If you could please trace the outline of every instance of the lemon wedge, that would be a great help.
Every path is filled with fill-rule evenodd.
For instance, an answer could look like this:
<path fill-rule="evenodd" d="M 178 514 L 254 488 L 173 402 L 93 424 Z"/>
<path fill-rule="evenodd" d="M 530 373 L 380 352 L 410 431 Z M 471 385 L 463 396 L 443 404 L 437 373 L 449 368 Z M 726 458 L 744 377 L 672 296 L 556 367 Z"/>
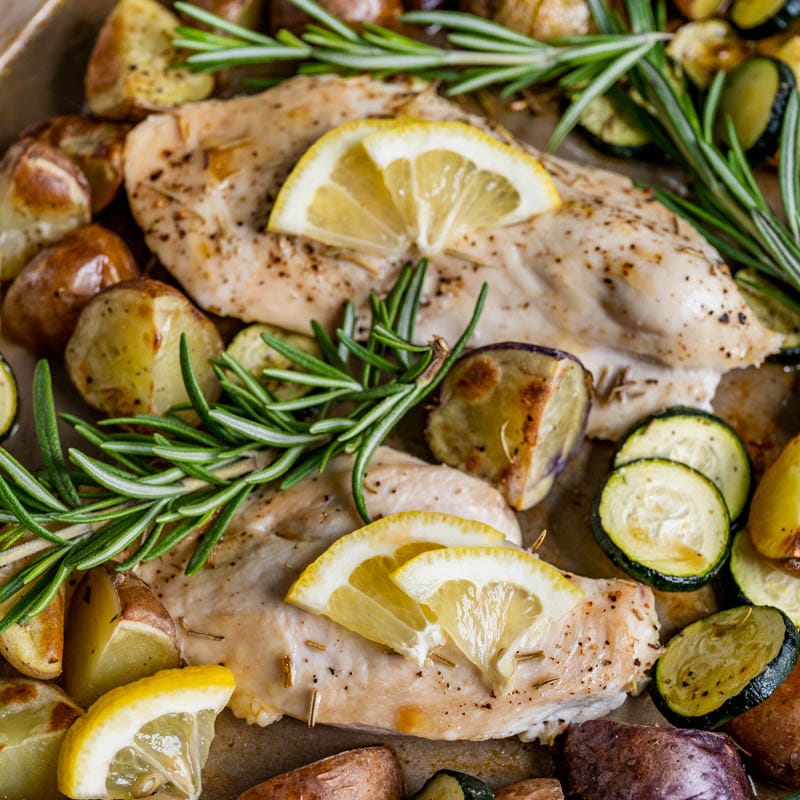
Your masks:
<path fill-rule="evenodd" d="M 426 551 L 455 545 L 468 546 L 472 545 L 499 546 L 505 541 L 502 533 L 482 523 L 440 513 L 412 511 L 395 514 L 370 524 L 340 538 L 302 572 L 287 594 L 286 601 L 314 613 L 322 614 L 364 637 L 401 653 L 421 664 L 431 650 L 446 642 L 441 630 L 433 621 L 430 613 L 409 597 L 390 580 L 389 575 L 408 560 Z"/>
<path fill-rule="evenodd" d="M 546 626 L 566 615 L 581 599 L 584 593 L 553 567 L 524 551 L 515 548 L 479 547 L 446 548 L 420 554 L 392 572 L 391 578 L 404 593 L 432 611 L 436 622 L 448 635 L 461 652 L 481 671 L 484 680 L 495 690 L 505 692 L 514 671 L 518 646 L 535 642 L 537 634 Z"/>
<path fill-rule="evenodd" d="M 560 206 L 560 196 L 549 174 L 536 159 L 519 149 L 503 144 L 476 127 L 460 122 L 431 122 L 396 120 L 366 120 L 342 125 L 321 137 L 300 160 L 278 194 L 268 225 L 270 231 L 305 235 L 328 244 L 384 255 L 403 253 L 414 243 L 424 255 L 440 251 L 458 235 L 480 228 L 510 225 Z"/>
<path fill-rule="evenodd" d="M 229 700 L 235 685 L 232 673 L 225 667 L 210 665 L 167 670 L 106 692 L 67 732 L 58 761 L 58 785 L 61 792 L 71 798 L 138 798 L 157 792 L 174 798 L 197 800 L 201 791 L 201 771 L 208 755 L 216 717 Z"/>
<path fill-rule="evenodd" d="M 60 688 L 42 681 L 23 679 L 0 680 L 0 797 L 4 800 L 46 800 L 57 797 L 56 768 L 59 750 L 68 728 L 83 712 Z"/>

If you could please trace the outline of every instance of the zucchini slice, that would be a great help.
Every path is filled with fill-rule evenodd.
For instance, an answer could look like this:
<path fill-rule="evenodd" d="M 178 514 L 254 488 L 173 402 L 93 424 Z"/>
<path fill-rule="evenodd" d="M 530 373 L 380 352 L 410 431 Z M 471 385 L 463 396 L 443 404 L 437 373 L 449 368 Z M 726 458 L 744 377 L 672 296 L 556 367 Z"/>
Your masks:
<path fill-rule="evenodd" d="M 729 74 L 721 98 L 716 121 L 717 138 L 730 144 L 725 121 L 730 116 L 738 139 L 751 165 L 758 166 L 774 155 L 778 148 L 782 123 L 788 102 L 796 87 L 796 80 L 791 68 L 780 60 L 765 56 L 755 56 L 745 61 Z"/>
<path fill-rule="evenodd" d="M 753 269 L 748 267 L 738 271 L 735 276 L 735 280 L 742 295 L 759 321 L 766 327 L 782 336 L 781 352 L 770 357 L 770 360 L 789 365 L 800 364 L 800 299 L 790 305 L 784 300 L 778 299 L 791 297 L 785 289 L 779 288 L 776 284 Z"/>
<path fill-rule="evenodd" d="M 682 407 L 673 407 L 647 417 L 628 433 L 619 444 L 614 459 L 615 468 L 641 458 L 662 458 L 685 464 L 701 473 L 715 484 L 723 496 L 734 530 L 746 517 L 746 511 L 754 486 L 752 464 L 742 440 L 730 426 L 718 417 L 698 409 Z"/>
<path fill-rule="evenodd" d="M 652 160 L 660 158 L 661 154 L 645 131 L 623 111 L 620 106 L 607 96 L 599 96 L 588 105 L 577 124 L 577 129 L 594 148 L 611 156 L 626 159 L 643 159 Z"/>
<path fill-rule="evenodd" d="M 10 366 L 0 353 L 0 442 L 8 437 L 14 429 L 17 418 L 18 408 L 18 389 L 16 379 Z"/>
<path fill-rule="evenodd" d="M 599 546 L 620 569 L 638 580 L 665 591 L 691 591 L 711 581 L 723 565 L 727 555 L 730 529 L 728 512 L 720 491 L 709 479 L 687 465 L 665 459 L 653 458 L 634 461 L 620 466 L 611 473 L 597 496 L 592 514 L 592 531 Z"/>
<path fill-rule="evenodd" d="M 728 11 L 728 18 L 737 29 L 749 39 L 760 39 L 779 33 L 788 28 L 794 19 L 800 16 L 800 0 L 735 0 Z"/>
<path fill-rule="evenodd" d="M 758 605 L 768 605 L 776 607 L 785 613 L 795 625 L 800 625 L 800 575 L 790 573 L 782 569 L 779 564 L 764 557 L 754 547 L 746 530 L 742 530 L 735 536 L 731 549 L 729 571 L 736 594 L 740 602 Z"/>
<path fill-rule="evenodd" d="M 482 781 L 468 774 L 451 770 L 439 770 L 427 781 L 419 792 L 413 796 L 412 800 L 491 800 L 494 796 L 490 787 Z"/>
<path fill-rule="evenodd" d="M 665 654 L 656 662 L 652 691 L 655 704 L 669 721 L 680 727 L 716 728 L 767 699 L 792 671 L 797 660 L 800 637 L 793 622 L 779 609 L 767 606 L 739 606 L 710 615 L 686 627 L 668 642 Z"/>

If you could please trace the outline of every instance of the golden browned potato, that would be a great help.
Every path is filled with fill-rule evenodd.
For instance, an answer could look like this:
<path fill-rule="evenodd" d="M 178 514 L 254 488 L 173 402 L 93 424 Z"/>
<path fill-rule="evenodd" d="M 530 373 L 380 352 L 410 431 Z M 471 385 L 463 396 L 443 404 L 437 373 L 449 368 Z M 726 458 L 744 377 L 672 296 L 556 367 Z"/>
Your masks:
<path fill-rule="evenodd" d="M 114 119 L 141 119 L 151 112 L 206 98 L 213 91 L 214 81 L 210 75 L 172 69 L 181 57 L 172 45 L 173 31 L 179 24 L 178 18 L 155 0 L 119 0 L 100 31 L 89 61 L 85 84 L 87 102 L 93 115 Z"/>
<path fill-rule="evenodd" d="M 129 125 L 94 119 L 78 115 L 67 115 L 52 118 L 27 129 L 22 134 L 22 138 L 30 138 L 55 146 L 77 163 L 90 184 L 92 212 L 96 213 L 110 204 L 122 184 L 123 176 L 123 148 Z"/>
<path fill-rule="evenodd" d="M 494 800 L 564 800 L 564 796 L 560 782 L 556 779 L 546 778 L 534 778 L 505 786 L 494 790 Z"/>
<path fill-rule="evenodd" d="M 800 662 L 785 681 L 763 702 L 728 723 L 727 730 L 750 756 L 757 771 L 767 779 L 789 789 L 800 790 Z"/>
<path fill-rule="evenodd" d="M 64 660 L 66 689 L 79 704 L 87 707 L 107 691 L 162 670 L 180 666 L 180 657 L 174 623 L 164 606 L 147 584 L 133 573 L 115 571 L 112 566 L 103 565 L 86 572 L 74 593 L 68 611 Z"/>
<path fill-rule="evenodd" d="M 305 800 L 401 800 L 404 796 L 401 773 L 395 757 L 387 747 L 377 746 L 346 751 L 272 778 L 252 788 L 239 796 L 238 800 L 294 800 L 299 797 Z"/>
<path fill-rule="evenodd" d="M 403 12 L 402 0 L 320 0 L 320 4 L 344 21 L 350 23 L 370 22 L 385 25 L 389 24 Z M 270 9 L 270 27 L 274 32 L 284 28 L 298 32 L 303 30 L 309 18 L 286 0 L 271 0 Z"/>
<path fill-rule="evenodd" d="M 675 0 L 675 4 L 681 14 L 689 20 L 697 20 L 711 17 L 722 11 L 729 4 L 729 0 Z"/>
<path fill-rule="evenodd" d="M 0 279 L 7 280 L 16 276 L 28 260 L 42 248 L 57 241 L 70 232 L 91 221 L 90 188 L 87 180 L 76 164 L 56 148 L 45 143 L 25 140 L 12 145 L 0 163 Z"/>
<path fill-rule="evenodd" d="M 539 40 L 545 41 L 563 36 L 584 35 L 592 29 L 592 17 L 586 0 L 460 0 L 462 10 L 485 17 Z"/>
<path fill-rule="evenodd" d="M 179 350 L 181 334 L 187 335 L 197 381 L 209 400 L 219 396 L 219 386 L 209 361 L 222 352 L 223 344 L 216 326 L 177 289 L 155 280 L 135 280 L 120 283 L 105 289 L 91 300 L 82 311 L 65 351 L 65 360 L 69 377 L 87 403 L 111 416 L 125 416 L 135 413 L 164 414 L 170 407 L 188 400 L 180 369 Z"/>
<path fill-rule="evenodd" d="M 195 0 L 194 4 L 231 22 L 255 30 L 260 29 L 263 11 L 263 0 Z M 188 25 L 195 26 L 200 25 L 197 21 L 187 16 L 181 15 L 182 20 Z"/>
<path fill-rule="evenodd" d="M 100 225 L 92 224 L 79 229 L 51 247 L 45 249 L 28 262 L 11 285 L 4 298 L 1 315 L 4 333 L 36 354 L 45 355 L 61 355 L 74 329 L 80 312 L 93 296 L 103 289 L 118 282 L 139 277 L 140 273 L 127 246 L 120 237 Z"/>
<path fill-rule="evenodd" d="M 61 675 L 63 659 L 65 598 L 63 588 L 45 609 L 22 625 L 14 624 L 0 635 L 0 654 L 16 669 L 24 675 L 45 680 L 51 680 Z M 0 617 L 17 598 L 12 598 L 0 612 Z"/>

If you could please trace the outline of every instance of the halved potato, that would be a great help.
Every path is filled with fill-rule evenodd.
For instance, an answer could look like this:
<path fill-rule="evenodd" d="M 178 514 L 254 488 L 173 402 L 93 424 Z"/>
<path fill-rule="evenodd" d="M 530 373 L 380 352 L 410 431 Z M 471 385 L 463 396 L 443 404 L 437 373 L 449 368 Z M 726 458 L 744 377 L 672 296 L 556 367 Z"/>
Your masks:
<path fill-rule="evenodd" d="M 211 12 L 224 19 L 247 28 L 258 30 L 261 26 L 263 10 L 263 0 L 195 0 L 194 5 Z M 182 20 L 185 24 L 193 26 L 206 27 L 200 24 L 195 20 L 187 16 L 181 15 Z"/>
<path fill-rule="evenodd" d="M 26 676 L 48 680 L 58 677 L 62 672 L 64 637 L 65 594 L 63 588 L 46 608 L 23 625 L 15 624 L 0 634 L 0 653 L 13 667 Z M 0 608 L 0 617 L 17 599 L 8 600 L 4 608 Z"/>
<path fill-rule="evenodd" d="M 587 34 L 592 29 L 592 16 L 586 0 L 461 0 L 459 5 L 462 10 L 485 17 L 539 40 L 546 41 L 558 37 Z"/>
<path fill-rule="evenodd" d="M 43 250 L 25 265 L 6 293 L 2 307 L 2 321 L 4 333 L 36 354 L 45 355 L 61 355 L 76 325 L 80 312 L 93 296 L 103 289 L 118 282 L 139 277 L 140 273 L 129 249 L 120 237 L 100 225 L 92 224 L 79 229 L 52 246 Z"/>
<path fill-rule="evenodd" d="M 123 149 L 129 125 L 94 119 L 78 115 L 67 115 L 52 118 L 26 129 L 22 134 L 22 138 L 31 138 L 58 148 L 77 163 L 90 184 L 92 212 L 97 213 L 111 203 L 122 184 L 123 176 Z"/>
<path fill-rule="evenodd" d="M 547 494 L 568 459 L 582 441 L 591 400 L 591 376 L 576 358 L 564 352 L 518 343 L 503 343 L 478 349 L 460 358 L 443 381 L 438 405 L 428 416 L 426 439 L 433 454 L 440 461 L 482 478 L 498 488 L 513 508 L 523 510 L 535 505 Z"/>
<path fill-rule="evenodd" d="M 391 750 L 384 746 L 376 746 L 350 750 L 318 761 L 272 778 L 250 789 L 239 796 L 238 800 L 322 800 L 401 800 L 405 797 L 399 766 Z"/>
<path fill-rule="evenodd" d="M 151 112 L 162 110 L 184 103 L 203 99 L 211 95 L 214 85 L 213 76 L 175 69 L 181 57 L 172 44 L 175 29 L 179 24 L 179 19 L 156 0 L 119 0 L 104 24 L 95 43 L 87 69 L 85 84 L 87 102 L 92 113 L 98 116 L 114 119 L 141 119 Z"/>
<path fill-rule="evenodd" d="M 56 800 L 63 796 L 57 791 L 56 778 L 57 759 L 63 738 L 68 728 L 83 712 L 61 689 L 52 684 L 41 681 L 20 678 L 0 681 L 0 797 L 4 800 Z"/>
<path fill-rule="evenodd" d="M 690 20 L 696 20 L 703 19 L 714 16 L 723 10 L 729 4 L 730 0 L 675 0 L 675 5 L 683 16 Z"/>
<path fill-rule="evenodd" d="M 162 670 L 180 666 L 180 657 L 174 623 L 164 606 L 145 582 L 131 572 L 116 572 L 109 564 L 94 568 L 85 574 L 73 594 L 68 614 L 64 663 L 66 688 L 77 702 L 87 707 L 108 690 Z"/>
<path fill-rule="evenodd" d="M 494 800 L 564 800 L 564 794 L 560 783 L 557 779 L 547 778 L 533 778 L 498 788 L 494 790 Z"/>
<path fill-rule="evenodd" d="M 164 414 L 170 407 L 188 400 L 178 361 L 181 333 L 188 337 L 196 377 L 207 399 L 216 399 L 219 395 L 219 386 L 209 362 L 223 351 L 223 342 L 214 324 L 175 288 L 155 280 L 134 280 L 116 284 L 95 295 L 82 311 L 65 351 L 65 360 L 69 376 L 87 403 L 111 416 L 125 416 L 135 413 Z"/>
<path fill-rule="evenodd" d="M 402 0 L 320 0 L 320 4 L 345 22 L 352 24 L 367 22 L 388 25 L 403 12 Z M 275 32 L 284 28 L 300 33 L 311 19 L 287 0 L 271 0 L 270 9 L 270 27 Z"/>
<path fill-rule="evenodd" d="M 91 208 L 89 183 L 77 165 L 56 148 L 45 143 L 25 140 L 12 145 L 0 163 L 0 279 L 7 280 L 16 276 L 28 260 L 42 248 L 57 241 L 67 234 L 90 221 Z"/>

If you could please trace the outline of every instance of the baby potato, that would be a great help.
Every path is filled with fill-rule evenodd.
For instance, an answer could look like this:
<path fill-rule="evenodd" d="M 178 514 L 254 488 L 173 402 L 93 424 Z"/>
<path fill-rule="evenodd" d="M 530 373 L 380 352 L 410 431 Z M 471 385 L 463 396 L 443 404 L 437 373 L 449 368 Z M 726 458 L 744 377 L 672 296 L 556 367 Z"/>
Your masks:
<path fill-rule="evenodd" d="M 61 355 L 75 327 L 80 312 L 93 296 L 103 289 L 121 281 L 137 278 L 140 274 L 132 255 L 123 240 L 111 231 L 99 225 L 93 224 L 79 229 L 51 247 L 45 249 L 28 262 L 11 285 L 3 301 L 2 316 L 4 332 L 12 339 L 38 355 Z"/>
<path fill-rule="evenodd" d="M 181 334 L 187 335 L 197 381 L 208 400 L 215 400 L 221 391 L 209 361 L 222 352 L 223 342 L 214 324 L 177 289 L 158 281 L 142 279 L 118 283 L 97 294 L 83 309 L 65 351 L 65 362 L 71 380 L 87 403 L 111 416 L 125 416 L 137 413 L 163 414 L 173 406 L 188 400 L 180 369 L 179 354 Z"/>
<path fill-rule="evenodd" d="M 98 120 L 78 115 L 67 115 L 52 118 L 29 128 L 23 132 L 22 137 L 44 142 L 58 148 L 78 164 L 90 184 L 92 213 L 97 213 L 110 204 L 122 184 L 123 176 L 123 148 L 129 125 Z"/>
<path fill-rule="evenodd" d="M 203 99 L 211 95 L 214 85 L 213 76 L 172 69 L 181 58 L 172 45 L 173 31 L 179 24 L 179 19 L 156 0 L 119 0 L 100 31 L 89 60 L 85 82 L 86 96 L 90 111 L 97 116 L 113 119 L 143 119 L 149 112 L 162 110 L 184 103 Z"/>
<path fill-rule="evenodd" d="M 592 17 L 586 0 L 461 0 L 460 6 L 462 10 L 487 18 L 518 31 L 533 38 L 545 41 L 563 36 L 586 35 L 592 28 Z"/>
<path fill-rule="evenodd" d="M 194 5 L 211 12 L 224 19 L 244 27 L 256 30 L 260 28 L 263 9 L 263 0 L 195 0 Z M 182 19 L 187 25 L 198 26 L 198 21 L 181 14 Z"/>
<path fill-rule="evenodd" d="M 332 13 L 347 23 L 357 23 L 368 22 L 385 25 L 390 23 L 403 13 L 403 6 L 401 0 L 320 0 L 320 4 Z M 306 15 L 286 0 L 272 0 L 270 7 L 270 27 L 275 32 L 284 28 L 300 33 L 309 19 Z"/>
<path fill-rule="evenodd" d="M 77 165 L 55 147 L 42 142 L 23 140 L 10 148 L 0 163 L 0 279 L 7 280 L 16 276 L 28 260 L 42 248 L 57 241 L 70 232 L 90 222 L 91 214 L 90 185 Z"/>

